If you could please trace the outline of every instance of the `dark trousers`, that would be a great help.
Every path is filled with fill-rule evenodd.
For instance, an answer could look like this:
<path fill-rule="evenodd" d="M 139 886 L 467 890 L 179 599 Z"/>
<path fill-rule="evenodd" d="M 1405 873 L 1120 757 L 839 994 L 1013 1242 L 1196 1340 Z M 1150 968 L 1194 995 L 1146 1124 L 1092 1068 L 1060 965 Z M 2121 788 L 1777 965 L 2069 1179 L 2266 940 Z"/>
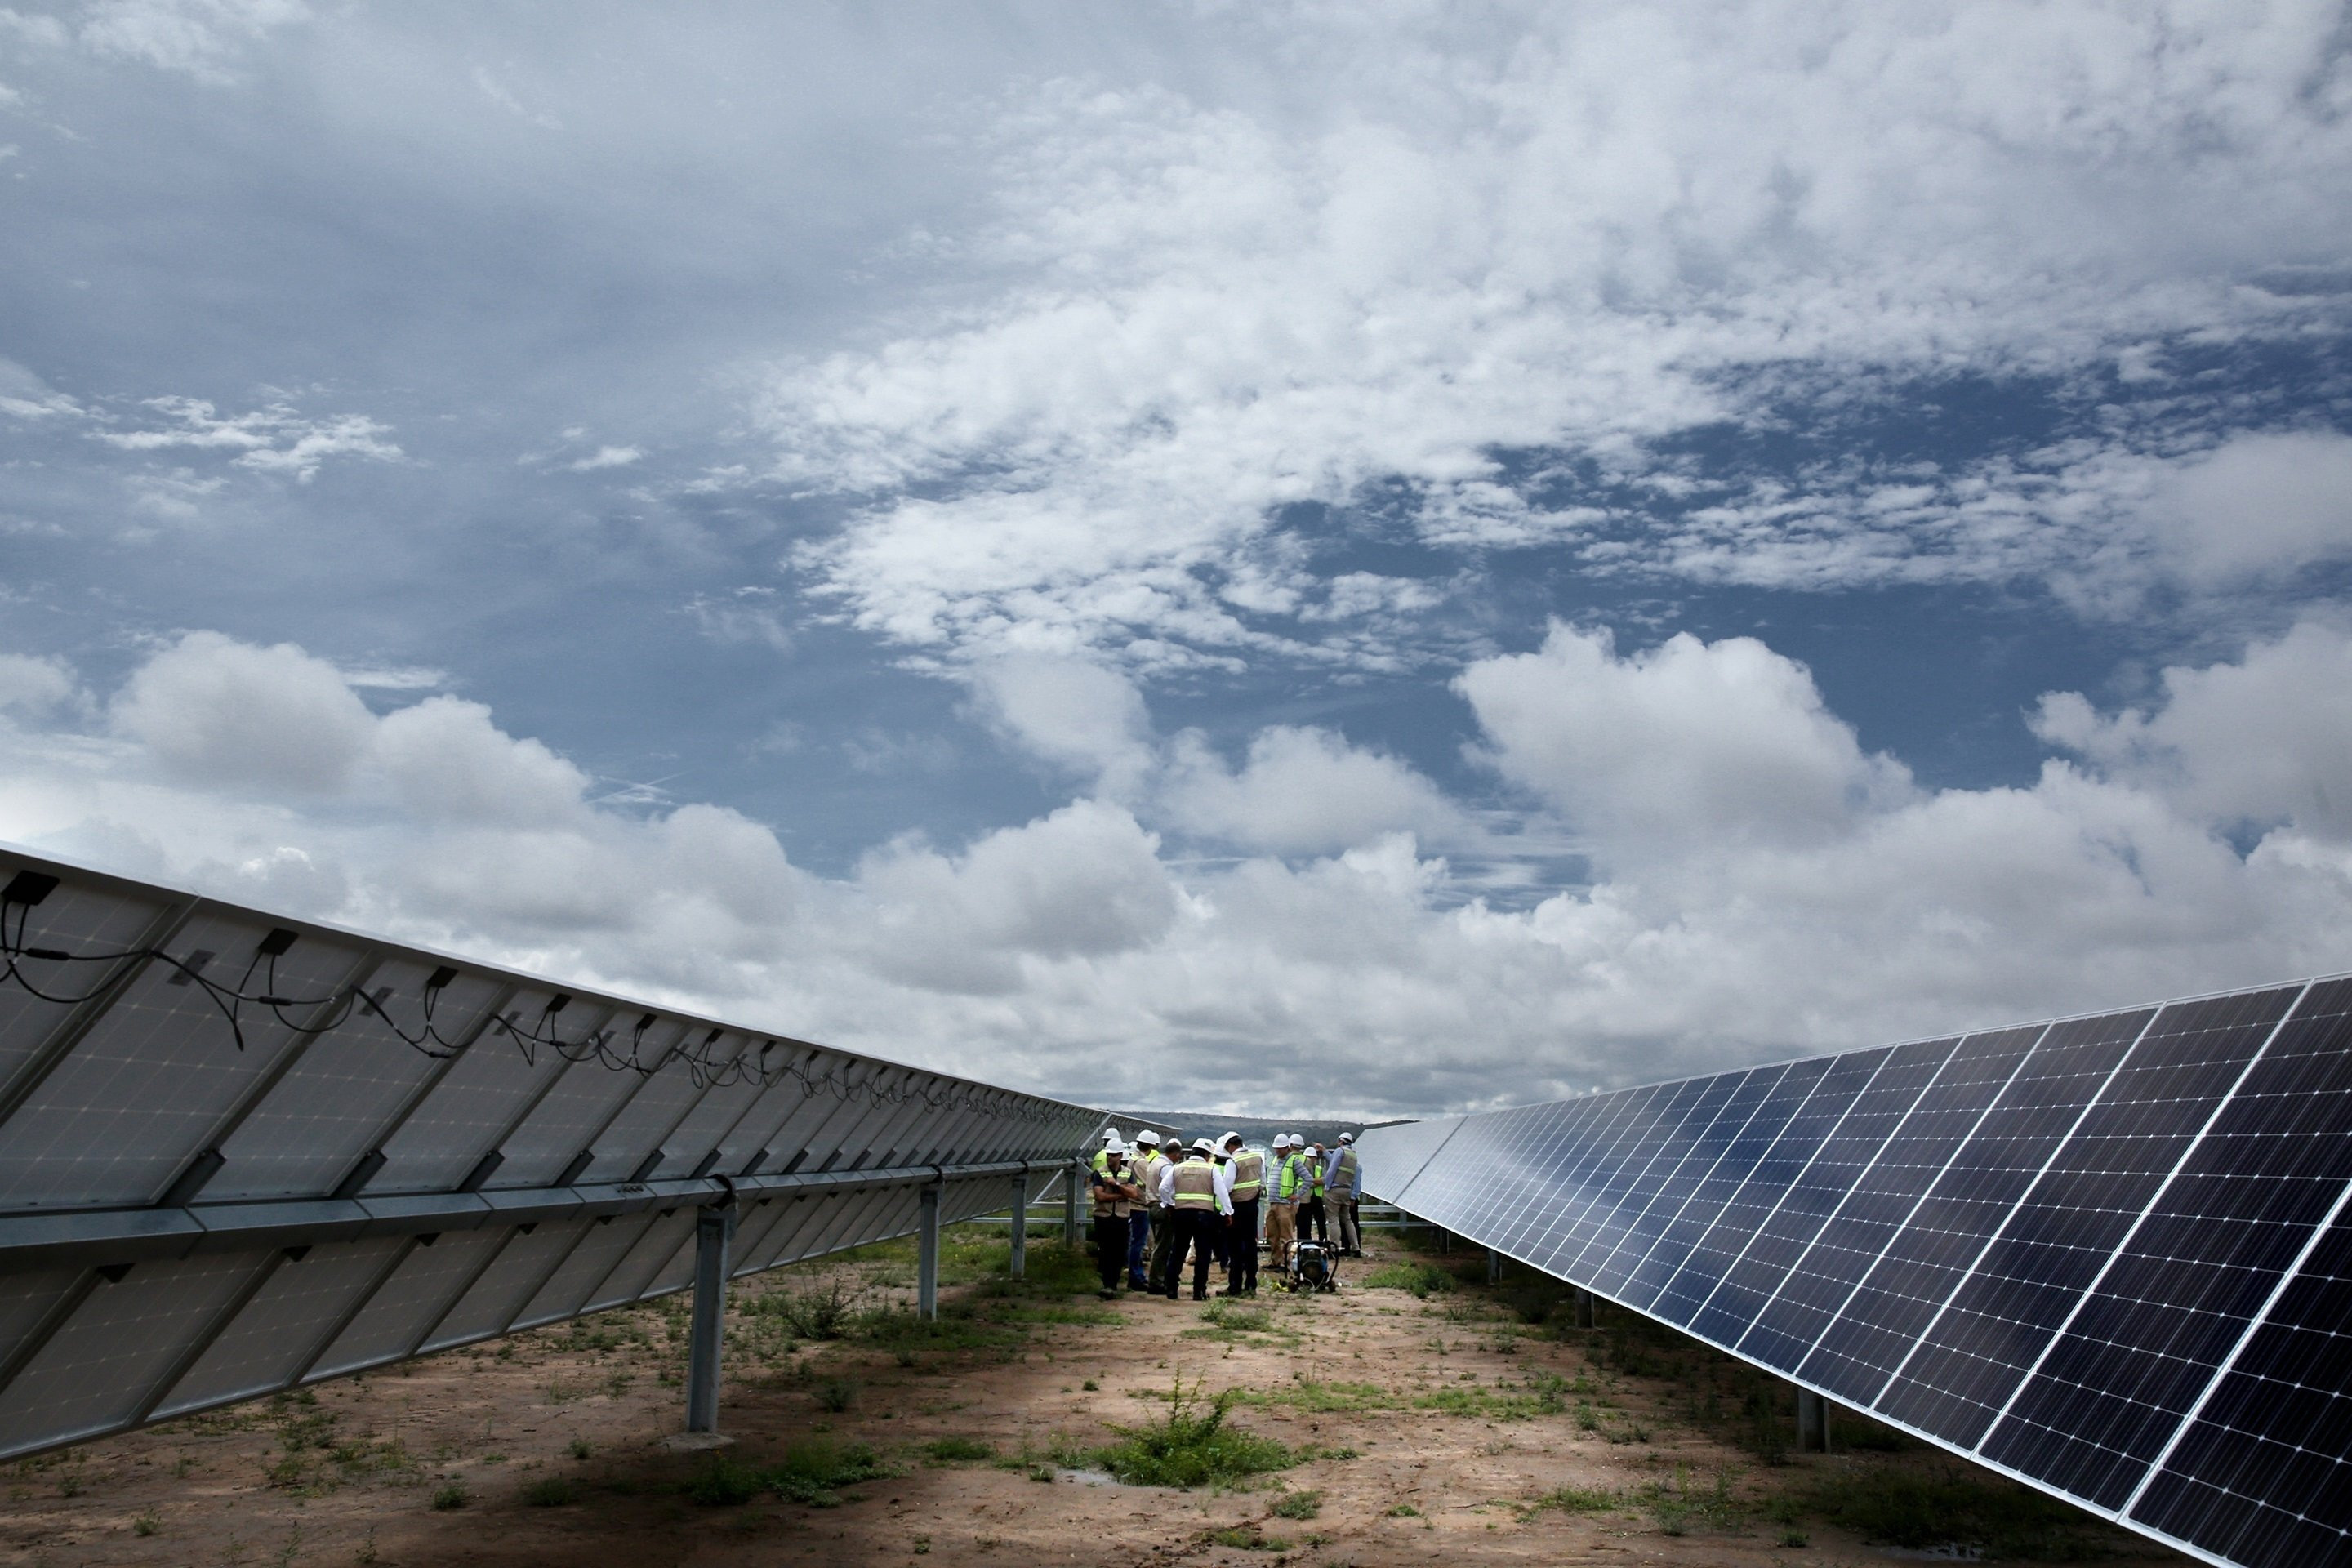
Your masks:
<path fill-rule="evenodd" d="M 1127 1258 L 1129 1282 L 1131 1288 L 1147 1289 L 1146 1260 L 1151 1228 L 1150 1215 L 1139 1207 L 1129 1215 Z"/>
<path fill-rule="evenodd" d="M 1255 1290 L 1257 1281 L 1257 1247 L 1260 1202 L 1257 1198 L 1234 1200 L 1234 1212 L 1227 1230 L 1228 1264 L 1227 1287 L 1229 1290 Z"/>
<path fill-rule="evenodd" d="M 1187 1256 L 1191 1254 L 1193 1268 L 1192 1292 L 1194 1300 L 1206 1299 L 1213 1240 L 1225 1218 L 1215 1210 L 1178 1205 L 1171 1211 L 1174 1225 L 1168 1255 L 1165 1292 L 1171 1298 L 1179 1296 Z"/>
<path fill-rule="evenodd" d="M 1168 1258 L 1175 1230 L 1172 1209 L 1162 1205 L 1154 1205 L 1151 1214 L 1152 1227 L 1146 1264 L 1147 1289 L 1160 1294 L 1170 1294 L 1172 1289 L 1169 1281 Z"/>
<path fill-rule="evenodd" d="M 1297 1226 L 1298 1239 L 1307 1239 L 1311 1233 L 1316 1240 L 1328 1244 L 1328 1239 L 1326 1228 L 1326 1203 L 1324 1197 L 1317 1196 L 1302 1202 L 1299 1206 Z"/>
<path fill-rule="evenodd" d="M 1114 1291 L 1119 1285 L 1127 1257 L 1129 1226 L 1127 1216 L 1097 1215 L 1093 1220 L 1093 1233 L 1102 1289 Z"/>

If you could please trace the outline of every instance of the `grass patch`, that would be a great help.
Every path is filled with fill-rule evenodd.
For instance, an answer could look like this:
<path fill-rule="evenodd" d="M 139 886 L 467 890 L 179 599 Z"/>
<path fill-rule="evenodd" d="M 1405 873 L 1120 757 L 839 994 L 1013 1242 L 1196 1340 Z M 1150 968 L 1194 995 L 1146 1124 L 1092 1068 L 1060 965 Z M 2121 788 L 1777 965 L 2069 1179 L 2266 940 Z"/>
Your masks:
<path fill-rule="evenodd" d="M 1988 1557 L 2031 1561 L 2081 1561 L 2116 1554 L 2127 1547 L 2126 1537 L 2063 1501 L 2021 1486 L 1972 1476 L 1953 1467 L 1928 1470 L 1856 1471 L 1826 1479 L 1801 1496 L 1804 1510 L 1878 1542 L 1913 1551 L 1951 1546 L 1977 1550 Z"/>
<path fill-rule="evenodd" d="M 775 1320 L 797 1338 L 824 1342 L 846 1338 L 864 1308 L 865 1285 L 845 1274 L 836 1273 L 821 1281 L 803 1287 L 777 1289 L 744 1302 L 742 1310 L 746 1318 Z"/>
<path fill-rule="evenodd" d="M 1282 1443 L 1226 1426 L 1225 1416 L 1238 1397 L 1232 1389 L 1204 1401 L 1198 1384 L 1187 1389 L 1179 1377 L 1170 1400 L 1168 1413 L 1160 1422 L 1148 1426 L 1115 1427 L 1124 1440 L 1092 1456 L 1110 1474 L 1129 1484 L 1188 1488 L 1230 1484 L 1249 1476 L 1284 1469 L 1297 1462 L 1296 1456 Z"/>
<path fill-rule="evenodd" d="M 567 1477 L 551 1477 L 533 1481 L 522 1489 L 521 1500 L 529 1507 L 557 1507 L 570 1505 L 579 1500 L 581 1489 L 576 1480 Z"/>
<path fill-rule="evenodd" d="M 726 1455 L 714 1455 L 685 1483 L 684 1491 L 693 1502 L 710 1507 L 739 1506 L 767 1491 L 785 1500 L 820 1509 L 836 1506 L 844 1500 L 837 1489 L 862 1481 L 887 1478 L 896 1473 L 872 1448 L 863 1444 L 837 1445 L 823 1438 L 792 1446 L 777 1463 L 755 1468 Z"/>
<path fill-rule="evenodd" d="M 1359 1412 L 1402 1408 L 1407 1402 L 1401 1396 L 1372 1384 L 1339 1381 L 1327 1382 L 1302 1379 L 1267 1391 L 1238 1391 L 1231 1394 L 1234 1403 L 1267 1405 L 1279 1405 L 1310 1414 Z"/>
<path fill-rule="evenodd" d="M 1234 1333 L 1266 1331 L 1274 1326 L 1272 1310 L 1265 1306 L 1220 1299 L 1206 1306 L 1198 1315 L 1201 1321 Z"/>
<path fill-rule="evenodd" d="M 430 1506 L 436 1511 L 448 1511 L 463 1509 L 469 1500 L 469 1494 L 463 1483 L 449 1481 L 440 1486 L 431 1494 Z"/>
<path fill-rule="evenodd" d="M 1365 1276 L 1362 1282 L 1363 1288 L 1403 1290 L 1424 1300 L 1432 1294 L 1451 1292 L 1457 1288 L 1457 1280 L 1453 1273 L 1433 1264 L 1392 1262 L 1374 1269 Z"/>
<path fill-rule="evenodd" d="M 1546 1511 L 1555 1510 L 1573 1514 L 1601 1513 L 1612 1510 L 1622 1504 L 1620 1494 L 1609 1489 L 1570 1486 L 1544 1494 L 1521 1506 L 1518 1510 L 1521 1519 L 1528 1519 Z"/>
<path fill-rule="evenodd" d="M 939 1465 L 992 1462 L 998 1455 L 994 1445 L 982 1440 L 966 1436 L 951 1436 L 932 1440 L 924 1446 L 923 1452 L 928 1461 Z"/>
<path fill-rule="evenodd" d="M 1216 1544 L 1234 1549 L 1274 1552 L 1289 1552 L 1293 1543 L 1286 1539 L 1265 1535 L 1255 1526 L 1243 1525 L 1211 1531 L 1209 1540 Z"/>
<path fill-rule="evenodd" d="M 836 1414 L 847 1411 L 856 1400 L 857 1391 L 856 1384 L 845 1379 L 832 1378 L 818 1384 L 813 1394 L 821 1409 Z"/>
<path fill-rule="evenodd" d="M 1273 1504 L 1270 1511 L 1276 1516 L 1292 1521 L 1309 1521 L 1319 1515 L 1324 1492 L 1319 1489 L 1292 1491 L 1286 1493 Z"/>

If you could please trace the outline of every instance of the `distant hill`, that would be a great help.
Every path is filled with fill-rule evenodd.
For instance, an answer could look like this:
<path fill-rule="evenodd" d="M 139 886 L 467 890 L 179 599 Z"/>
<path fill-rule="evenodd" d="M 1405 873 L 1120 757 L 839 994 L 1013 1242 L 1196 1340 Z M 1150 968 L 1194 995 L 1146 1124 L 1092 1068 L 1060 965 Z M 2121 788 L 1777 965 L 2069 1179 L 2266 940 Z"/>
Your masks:
<path fill-rule="evenodd" d="M 1275 1119 L 1245 1117 L 1210 1111 L 1184 1112 L 1130 1111 L 1113 1115 L 1109 1123 L 1129 1142 L 1140 1130 L 1148 1126 L 1165 1138 L 1181 1131 L 1185 1142 L 1203 1136 L 1215 1141 L 1228 1131 L 1238 1132 L 1251 1146 L 1266 1147 L 1276 1133 L 1296 1133 L 1309 1142 L 1329 1147 L 1343 1131 L 1360 1135 L 1370 1127 L 1391 1125 L 1412 1119 L 1373 1121 L 1319 1118 Z"/>

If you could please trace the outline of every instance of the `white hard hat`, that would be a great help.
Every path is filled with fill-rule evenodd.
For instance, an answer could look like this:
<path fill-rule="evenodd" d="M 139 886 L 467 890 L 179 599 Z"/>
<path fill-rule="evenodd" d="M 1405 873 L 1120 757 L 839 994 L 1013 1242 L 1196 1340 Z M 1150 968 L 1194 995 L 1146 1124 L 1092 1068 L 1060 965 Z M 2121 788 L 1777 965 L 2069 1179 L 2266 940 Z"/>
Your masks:
<path fill-rule="evenodd" d="M 1286 1134 L 1291 1148 L 1302 1148 L 1306 1146 L 1305 1141 L 1301 1135 L 1295 1133 Z"/>
<path fill-rule="evenodd" d="M 1210 1153 L 1214 1152 L 1209 1140 L 1203 1137 L 1195 1139 L 1191 1145 L 1192 1150 L 1202 1153 Z"/>
<path fill-rule="evenodd" d="M 1242 1144 L 1244 1141 L 1238 1131 L 1228 1131 L 1219 1141 L 1220 1147 L 1230 1147 Z"/>
<path fill-rule="evenodd" d="M 1147 1128 L 1138 1133 L 1134 1142 L 1140 1146 L 1156 1148 L 1160 1142 L 1160 1135 L 1154 1131 Z"/>
<path fill-rule="evenodd" d="M 1105 1129 L 1102 1134 L 1103 1142 L 1108 1145 L 1119 1144 L 1122 1141 L 1121 1136 L 1117 1128 L 1113 1126 Z"/>
<path fill-rule="evenodd" d="M 1278 1151 L 1287 1148 L 1289 1144 L 1289 1139 L 1287 1134 L 1276 1134 L 1272 1141 L 1271 1146 L 1274 1150 Z"/>
<path fill-rule="evenodd" d="M 1352 1143 L 1354 1135 L 1350 1132 L 1343 1131 L 1339 1136 L 1338 1141 L 1342 1143 Z"/>

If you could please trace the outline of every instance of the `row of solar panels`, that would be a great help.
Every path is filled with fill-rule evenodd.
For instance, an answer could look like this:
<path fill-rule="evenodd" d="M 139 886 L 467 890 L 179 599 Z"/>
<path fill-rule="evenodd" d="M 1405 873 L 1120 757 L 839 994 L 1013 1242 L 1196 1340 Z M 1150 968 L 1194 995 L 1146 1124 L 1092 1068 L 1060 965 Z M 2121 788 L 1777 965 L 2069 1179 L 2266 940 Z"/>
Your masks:
<path fill-rule="evenodd" d="M 2352 1561 L 2352 980 L 2337 978 L 1813 1058 L 1498 1112 L 1371 1131 L 1360 1142 L 1368 1190 L 1407 1211 L 1680 1329 L 1846 1404 L 2210 1560 L 2267 1568 Z"/>
<path fill-rule="evenodd" d="M 1104 1120 L 1097 1110 L 827 1048 L 0 849 L 0 1457 L 12 1456 L 677 1289 L 689 1282 L 696 1209 L 730 1199 L 740 1206 L 734 1272 L 746 1273 L 911 1230 L 922 1186 L 943 1183 L 945 1218 L 1002 1210 L 1018 1176 L 1039 1194 Z"/>

